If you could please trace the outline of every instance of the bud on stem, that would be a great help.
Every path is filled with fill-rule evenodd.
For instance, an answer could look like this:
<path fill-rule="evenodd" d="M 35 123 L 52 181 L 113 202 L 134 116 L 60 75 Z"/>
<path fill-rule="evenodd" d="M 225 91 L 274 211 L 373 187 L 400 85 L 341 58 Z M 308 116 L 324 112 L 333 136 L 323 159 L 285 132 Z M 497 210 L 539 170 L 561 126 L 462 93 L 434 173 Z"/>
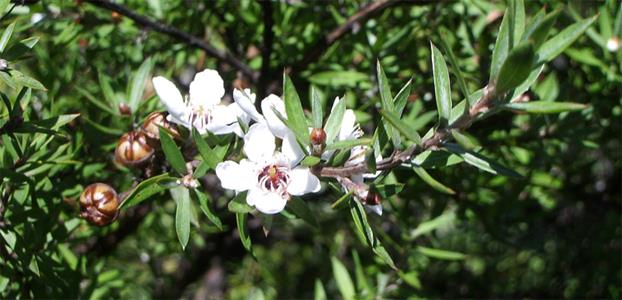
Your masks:
<path fill-rule="evenodd" d="M 321 128 L 313 128 L 310 135 L 311 142 L 312 146 L 313 154 L 319 156 L 321 155 L 326 145 L 326 132 Z"/>

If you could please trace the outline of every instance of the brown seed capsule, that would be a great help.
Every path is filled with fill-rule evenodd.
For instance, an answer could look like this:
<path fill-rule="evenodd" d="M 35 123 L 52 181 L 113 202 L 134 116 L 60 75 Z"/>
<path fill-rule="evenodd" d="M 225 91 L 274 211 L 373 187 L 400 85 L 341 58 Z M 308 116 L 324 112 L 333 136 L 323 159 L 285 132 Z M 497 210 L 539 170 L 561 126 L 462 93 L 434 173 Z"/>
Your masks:
<path fill-rule="evenodd" d="M 125 166 L 140 166 L 147 162 L 154 154 L 154 148 L 148 144 L 145 134 L 139 131 L 133 131 L 123 135 L 119 140 L 115 150 L 115 160 L 119 163 Z"/>
<path fill-rule="evenodd" d="M 179 138 L 180 136 L 175 125 L 170 122 L 166 119 L 166 113 L 160 112 L 154 112 L 149 114 L 141 126 L 140 130 L 147 138 L 147 142 L 153 147 L 159 147 L 159 127 L 166 128 L 173 137 L 174 138 Z"/>
<path fill-rule="evenodd" d="M 81 211 L 80 216 L 84 218 L 92 224 L 99 226 L 104 226 L 113 222 L 118 217 L 120 201 L 116 192 L 111 186 L 101 183 L 94 183 L 85 188 L 80 197 L 80 201 Z"/>

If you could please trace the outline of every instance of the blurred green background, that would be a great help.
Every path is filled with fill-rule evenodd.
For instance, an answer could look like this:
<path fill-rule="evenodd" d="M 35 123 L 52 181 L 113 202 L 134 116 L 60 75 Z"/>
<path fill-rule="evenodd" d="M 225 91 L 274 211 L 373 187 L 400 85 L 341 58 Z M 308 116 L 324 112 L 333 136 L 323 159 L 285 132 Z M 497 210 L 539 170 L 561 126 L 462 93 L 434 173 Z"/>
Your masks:
<path fill-rule="evenodd" d="M 10 202 L 13 235 L 1 226 L 2 243 L 12 244 L 16 254 L 0 262 L 0 298 L 178 298 L 283 299 L 320 297 L 323 290 L 329 299 L 341 297 L 348 286 L 343 265 L 360 298 L 622 298 L 621 155 L 622 51 L 610 51 L 606 44 L 620 35 L 622 4 L 618 1 L 524 1 L 528 21 L 544 6 L 549 11 L 562 8 L 554 33 L 582 18 L 600 15 L 588 32 L 546 67 L 527 97 L 549 101 L 569 101 L 590 104 L 586 110 L 555 115 L 530 115 L 504 112 L 474 124 L 467 132 L 478 140 L 485 154 L 525 175 L 521 180 L 488 174 L 465 164 L 427 170 L 456 193 L 450 196 L 436 191 L 407 169 L 396 169 L 383 180 L 406 184 L 399 194 L 383 200 L 384 216 L 368 215 L 368 220 L 401 271 L 386 266 L 357 238 L 348 208 L 330 208 L 341 195 L 329 189 L 318 195 L 306 197 L 320 225 L 316 228 L 282 215 L 274 218 L 269 235 L 264 235 L 261 216 L 250 217 L 249 224 L 256 260 L 243 247 L 236 230 L 235 216 L 226 210 L 232 195 L 221 190 L 215 176 L 208 176 L 214 212 L 223 219 L 224 231 L 217 230 L 195 207 L 190 245 L 182 252 L 175 233 L 175 204 L 166 192 L 139 206 L 122 212 L 118 222 L 99 229 L 78 218 L 77 199 L 84 186 L 96 181 L 107 182 L 120 192 L 128 189 L 138 174 L 113 164 L 113 149 L 119 137 L 160 106 L 148 79 L 153 75 L 167 76 L 185 90 L 196 71 L 215 67 L 223 77 L 229 101 L 234 86 L 250 87 L 261 98 L 271 92 L 279 94 L 283 70 L 290 73 L 307 108 L 310 85 L 318 87 L 327 103 L 344 94 L 368 136 L 380 118 L 375 108 L 380 101 L 375 76 L 376 60 L 380 60 L 395 92 L 412 77 L 414 89 L 404 115 L 421 133 L 431 128 L 436 117 L 429 41 L 439 44 L 442 37 L 452 46 L 471 91 L 487 84 L 491 55 L 506 2 L 470 0 L 452 2 L 416 1 L 391 2 L 350 27 L 329 46 L 330 33 L 370 1 L 261 1 L 127 0 L 117 2 L 138 15 L 181 30 L 248 65 L 250 72 L 241 72 L 240 68 L 170 34 L 160 33 L 106 7 L 106 1 L 33 1 L 16 7 L 0 21 L 3 29 L 16 21 L 12 41 L 36 36 L 38 42 L 27 55 L 8 63 L 42 83 L 48 91 L 34 91 L 25 112 L 31 121 L 63 114 L 81 114 L 63 128 L 66 136 L 46 144 L 45 168 L 35 173 L 38 189 L 32 199 Z M 118 104 L 131 104 L 132 117 L 120 115 Z M 13 99 L 18 92 L 3 82 L 2 90 Z M 458 88 L 454 82 L 454 100 L 459 100 Z M 1 117 L 6 120 L 8 113 L 3 106 Z"/>

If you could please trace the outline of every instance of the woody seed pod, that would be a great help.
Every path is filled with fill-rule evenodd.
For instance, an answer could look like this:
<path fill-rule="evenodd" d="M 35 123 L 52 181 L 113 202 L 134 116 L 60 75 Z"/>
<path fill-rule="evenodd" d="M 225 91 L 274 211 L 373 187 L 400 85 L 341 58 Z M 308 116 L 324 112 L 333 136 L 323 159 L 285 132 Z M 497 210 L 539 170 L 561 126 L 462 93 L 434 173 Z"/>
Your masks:
<path fill-rule="evenodd" d="M 115 160 L 119 163 L 125 166 L 140 166 L 147 162 L 154 154 L 154 148 L 148 144 L 145 136 L 146 135 L 139 131 L 133 131 L 123 135 L 119 140 L 115 150 Z"/>
<path fill-rule="evenodd" d="M 113 222 L 118 217 L 120 201 L 115 190 L 107 184 L 99 183 L 95 183 L 86 187 L 80 197 L 80 201 L 81 211 L 80 216 L 86 219 L 90 223 L 99 226 L 104 226 Z"/>
<path fill-rule="evenodd" d="M 160 112 L 154 112 L 149 114 L 141 126 L 140 130 L 146 137 L 149 144 L 153 147 L 159 147 L 159 127 L 165 128 L 172 134 L 173 138 L 179 138 L 180 136 L 175 125 L 170 122 L 166 119 L 166 113 Z"/>

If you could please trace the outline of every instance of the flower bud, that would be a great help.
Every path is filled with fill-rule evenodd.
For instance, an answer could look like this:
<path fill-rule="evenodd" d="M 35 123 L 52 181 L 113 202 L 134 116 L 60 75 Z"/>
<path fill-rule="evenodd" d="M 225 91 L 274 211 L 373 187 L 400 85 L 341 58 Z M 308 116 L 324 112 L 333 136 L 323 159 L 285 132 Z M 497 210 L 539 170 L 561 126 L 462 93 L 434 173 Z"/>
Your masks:
<path fill-rule="evenodd" d="M 379 194 L 372 191 L 368 191 L 367 195 L 364 200 L 364 204 L 369 205 L 379 205 L 381 201 L 381 198 Z"/>
<path fill-rule="evenodd" d="M 119 111 L 122 114 L 120 115 L 130 116 L 131 114 L 131 110 L 129 106 L 125 103 L 120 103 L 118 107 Z"/>
<path fill-rule="evenodd" d="M 175 139 L 180 137 L 175 125 L 170 122 L 166 119 L 166 113 L 160 112 L 154 112 L 149 114 L 143 123 L 140 130 L 147 138 L 147 142 L 153 147 L 159 147 L 159 127 L 165 128 L 170 132 Z"/>
<path fill-rule="evenodd" d="M 80 197 L 80 201 L 81 211 L 80 216 L 86 219 L 90 223 L 99 226 L 104 226 L 113 222 L 118 217 L 120 201 L 116 192 L 111 186 L 101 183 L 95 183 L 86 187 Z"/>
<path fill-rule="evenodd" d="M 321 128 L 313 128 L 311 132 L 311 133 L 310 137 L 313 148 L 313 153 L 316 154 L 321 154 L 323 151 L 325 146 L 326 138 L 326 132 Z"/>
<path fill-rule="evenodd" d="M 115 150 L 115 160 L 119 163 L 125 166 L 139 166 L 147 162 L 154 154 L 154 148 L 148 144 L 145 134 L 139 131 L 133 131 L 123 135 L 119 140 Z"/>
<path fill-rule="evenodd" d="M 607 49 L 611 52 L 615 52 L 619 50 L 617 49 L 620 49 L 621 43 L 620 38 L 619 38 L 616 36 L 614 36 L 607 41 L 606 45 Z"/>

